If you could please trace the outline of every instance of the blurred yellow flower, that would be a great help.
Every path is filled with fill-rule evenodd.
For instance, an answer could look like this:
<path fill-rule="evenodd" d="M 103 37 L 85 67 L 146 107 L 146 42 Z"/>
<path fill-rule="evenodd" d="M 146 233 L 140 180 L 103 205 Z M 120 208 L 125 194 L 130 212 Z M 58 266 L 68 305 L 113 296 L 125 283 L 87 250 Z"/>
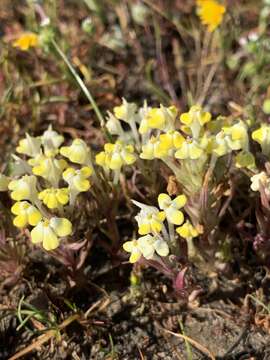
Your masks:
<path fill-rule="evenodd" d="M 17 202 L 12 206 L 11 211 L 16 216 L 13 221 L 13 223 L 16 227 L 21 228 L 26 227 L 29 223 L 31 226 L 35 226 L 41 221 L 42 217 L 41 213 L 37 210 L 35 206 L 32 205 L 26 201 L 20 201 L 22 202 Z"/>
<path fill-rule="evenodd" d="M 197 12 L 202 24 L 206 25 L 209 32 L 213 32 L 221 23 L 223 19 L 223 17 L 226 11 L 226 7 L 218 2 L 214 0 L 197 0 Z"/>
<path fill-rule="evenodd" d="M 29 32 L 21 34 L 19 38 L 12 43 L 13 47 L 17 47 L 21 49 L 22 51 L 26 51 L 31 47 L 37 47 L 39 43 L 39 39 L 37 34 Z"/>
<path fill-rule="evenodd" d="M 72 225 L 69 220 L 65 218 L 60 218 L 54 217 L 49 220 L 47 219 L 41 221 L 35 226 L 31 232 L 31 241 L 35 244 L 42 243 L 44 249 L 48 251 L 56 249 L 59 245 L 60 242 L 59 237 L 64 237 L 70 235 L 72 231 Z"/>
<path fill-rule="evenodd" d="M 48 188 L 50 189 L 46 189 L 39 193 L 38 198 L 50 209 L 55 209 L 67 204 L 69 200 L 69 192 L 68 188 L 59 188 L 61 189 L 53 188 Z"/>

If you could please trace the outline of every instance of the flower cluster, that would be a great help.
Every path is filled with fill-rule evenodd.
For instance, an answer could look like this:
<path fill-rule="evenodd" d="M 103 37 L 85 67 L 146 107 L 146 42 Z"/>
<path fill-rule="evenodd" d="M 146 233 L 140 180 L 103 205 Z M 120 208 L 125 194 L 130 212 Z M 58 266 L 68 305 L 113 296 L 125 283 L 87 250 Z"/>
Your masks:
<path fill-rule="evenodd" d="M 115 107 L 113 113 L 109 113 L 108 120 L 106 125 L 111 134 L 117 137 L 116 143 L 105 144 L 104 150 L 96 156 L 96 162 L 106 170 L 119 170 L 124 165 L 134 164 L 138 157 L 144 160 L 151 160 L 158 159 L 164 162 L 173 172 L 177 179 L 185 189 L 186 194 L 193 194 L 200 190 L 205 174 L 210 162 L 215 163 L 216 159 L 237 151 L 235 162 L 237 167 L 254 168 L 254 158 L 249 149 L 248 123 L 241 120 L 231 120 L 220 117 L 214 120 L 210 113 L 204 110 L 198 105 L 192 106 L 189 111 L 178 116 L 178 111 L 174 106 L 166 107 L 162 106 L 156 107 L 150 107 L 145 103 L 143 107 L 138 109 L 136 105 L 123 100 L 122 105 Z M 123 130 L 122 121 L 129 125 L 130 131 Z M 139 153 L 137 158 L 135 152 Z"/>
<path fill-rule="evenodd" d="M 89 190 L 91 185 L 89 179 L 92 174 L 93 170 L 90 150 L 83 140 L 79 139 L 74 139 L 70 146 L 62 146 L 65 138 L 50 127 L 40 136 L 34 137 L 27 134 L 25 138 L 20 141 L 16 149 L 17 153 L 21 155 L 21 157 L 14 155 L 15 162 L 13 168 L 13 172 L 9 178 L 4 175 L 0 175 L 0 191 L 10 190 L 11 199 L 15 201 L 10 211 L 15 215 L 13 222 L 16 227 L 21 228 L 26 228 L 29 224 L 32 228 L 31 232 L 31 239 L 34 244 L 41 243 L 45 250 L 52 250 L 58 247 L 60 243 L 60 239 L 69 235 L 72 233 L 72 222 L 64 216 L 73 208 L 76 198 L 79 193 Z"/>
<path fill-rule="evenodd" d="M 135 218 L 138 225 L 138 232 L 141 236 L 137 239 L 125 242 L 123 245 L 124 250 L 130 253 L 130 262 L 135 263 L 142 257 L 148 260 L 157 260 L 161 257 L 167 257 L 171 251 L 175 246 L 175 230 L 174 226 L 177 226 L 176 231 L 183 239 L 191 239 L 195 237 L 199 234 L 195 228 L 191 224 L 188 220 L 185 223 L 184 215 L 181 209 L 185 206 L 187 199 L 185 195 L 180 195 L 173 199 L 167 193 L 161 193 L 158 197 L 159 210 L 157 207 L 151 206 L 135 201 L 132 202 L 141 209 Z M 167 224 L 166 227 L 165 220 Z"/>

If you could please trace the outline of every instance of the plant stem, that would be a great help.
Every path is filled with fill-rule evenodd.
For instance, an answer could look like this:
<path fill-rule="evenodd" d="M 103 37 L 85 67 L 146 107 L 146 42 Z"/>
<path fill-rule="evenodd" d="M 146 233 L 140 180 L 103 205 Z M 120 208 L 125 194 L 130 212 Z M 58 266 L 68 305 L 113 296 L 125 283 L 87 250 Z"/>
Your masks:
<path fill-rule="evenodd" d="M 64 53 L 60 48 L 54 39 L 52 39 L 51 42 L 54 48 L 63 60 L 67 66 L 77 82 L 87 99 L 88 99 L 94 110 L 102 128 L 104 127 L 105 123 L 104 117 L 103 116 L 96 102 L 88 89 L 81 78 L 78 74 L 73 66 Z"/>

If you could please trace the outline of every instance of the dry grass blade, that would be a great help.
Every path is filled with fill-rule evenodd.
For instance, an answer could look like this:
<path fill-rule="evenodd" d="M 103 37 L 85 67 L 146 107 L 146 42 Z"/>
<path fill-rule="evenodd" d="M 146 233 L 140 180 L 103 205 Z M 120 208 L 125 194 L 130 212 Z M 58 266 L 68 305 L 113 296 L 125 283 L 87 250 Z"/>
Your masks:
<path fill-rule="evenodd" d="M 185 335 L 172 332 L 172 331 L 165 329 L 160 326 L 158 326 L 160 329 L 167 333 L 175 336 L 187 341 L 196 348 L 203 353 L 213 360 L 216 360 L 215 356 L 206 348 L 202 345 L 196 341 L 189 337 Z"/>
<path fill-rule="evenodd" d="M 35 350 L 55 336 L 57 331 L 59 330 L 59 331 L 63 329 L 68 326 L 68 325 L 74 321 L 79 319 L 80 315 L 79 314 L 75 314 L 62 322 L 59 326 L 57 330 L 50 330 L 48 331 L 44 334 L 38 337 L 36 341 L 22 350 L 17 353 L 10 358 L 8 359 L 10 360 L 14 360 L 18 359 L 34 350 Z"/>

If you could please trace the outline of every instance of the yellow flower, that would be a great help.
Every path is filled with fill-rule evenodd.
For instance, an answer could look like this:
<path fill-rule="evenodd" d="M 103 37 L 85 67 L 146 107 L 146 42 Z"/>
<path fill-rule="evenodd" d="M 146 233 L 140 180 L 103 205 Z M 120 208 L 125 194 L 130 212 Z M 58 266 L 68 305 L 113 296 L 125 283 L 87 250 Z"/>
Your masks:
<path fill-rule="evenodd" d="M 41 137 L 41 141 L 44 147 L 45 153 L 45 155 L 49 155 L 51 151 L 55 153 L 53 154 L 57 154 L 57 151 L 58 149 L 64 141 L 64 137 L 53 130 L 51 124 L 46 131 L 45 131 Z"/>
<path fill-rule="evenodd" d="M 159 233 L 162 229 L 163 225 L 163 221 L 164 221 L 166 216 L 164 212 L 163 211 L 159 211 L 157 208 L 143 204 L 133 200 L 133 203 L 142 209 L 140 211 L 135 218 L 138 224 L 138 231 L 140 235 L 145 235 L 151 233 L 155 234 Z"/>
<path fill-rule="evenodd" d="M 215 139 L 215 143 L 213 151 L 216 155 L 221 156 L 225 155 L 233 150 L 243 150 L 248 151 L 248 137 L 247 128 L 243 121 L 239 121 L 239 122 L 233 125 L 234 126 L 229 126 L 223 127 L 221 131 L 216 135 Z"/>
<path fill-rule="evenodd" d="M 70 235 L 72 231 L 72 225 L 69 220 L 65 218 L 60 218 L 54 217 L 49 220 L 47 219 L 41 221 L 32 229 L 31 234 L 31 241 L 35 244 L 42 243 L 44 249 L 48 251 L 56 249 L 59 245 L 60 242 L 59 237 L 64 237 Z"/>
<path fill-rule="evenodd" d="M 14 225 L 19 228 L 23 228 L 29 224 L 32 226 L 36 226 L 40 221 L 42 217 L 41 213 L 37 210 L 35 206 L 32 205 L 26 201 L 20 201 L 22 202 L 17 202 L 12 206 L 11 211 L 16 216 L 13 221 Z"/>
<path fill-rule="evenodd" d="M 93 171 L 90 167 L 82 167 L 81 169 L 77 170 L 73 168 L 70 167 L 65 170 L 63 174 L 63 178 L 69 185 L 69 187 L 70 191 L 83 192 L 89 190 L 90 186 L 90 182 L 88 179 L 91 175 Z"/>
<path fill-rule="evenodd" d="M 110 133 L 110 134 L 115 135 L 123 135 L 123 130 L 120 122 L 112 113 L 108 112 L 108 119 L 107 117 L 106 127 Z"/>
<path fill-rule="evenodd" d="M 153 236 L 149 234 L 139 238 L 138 241 L 139 248 L 141 251 L 143 255 L 147 260 L 152 259 L 154 258 L 155 252 L 159 255 L 163 257 L 168 256 L 169 252 L 169 248 L 167 243 L 165 242 L 161 236 L 157 235 Z"/>
<path fill-rule="evenodd" d="M 183 129 L 184 131 L 189 133 L 190 128 L 193 138 L 198 139 L 200 135 L 201 128 L 207 123 L 210 122 L 211 118 L 211 114 L 208 112 L 203 111 L 203 110 L 200 105 L 195 105 L 190 108 L 189 112 L 184 113 L 180 116 L 180 120 L 184 125 Z"/>
<path fill-rule="evenodd" d="M 159 137 L 156 137 L 152 136 L 148 142 L 144 145 L 142 145 L 142 151 L 140 155 L 140 158 L 148 160 L 152 160 L 156 158 L 165 158 L 168 154 L 168 148 L 164 146 L 161 146 Z"/>
<path fill-rule="evenodd" d="M 169 222 L 176 225 L 181 225 L 184 221 L 184 216 L 182 212 L 178 210 L 184 206 L 185 206 L 187 199 L 185 195 L 181 195 L 177 196 L 173 201 L 168 194 L 162 193 L 158 195 L 158 202 L 160 209 L 164 210 L 166 217 L 168 221 Z"/>
<path fill-rule="evenodd" d="M 142 135 L 148 132 L 149 130 L 154 129 L 162 130 L 166 131 L 169 130 L 173 130 L 174 126 L 175 118 L 177 113 L 177 109 L 173 106 L 167 107 L 167 108 L 161 105 L 160 106 L 159 108 L 148 108 L 148 109 L 144 111 L 144 116 L 143 116 L 140 124 L 139 131 Z"/>
<path fill-rule="evenodd" d="M 71 162 L 83 165 L 89 165 L 91 164 L 90 155 L 90 150 L 89 148 L 83 140 L 79 139 L 75 139 L 70 146 L 65 146 L 60 148 L 60 154 L 68 158 Z"/>
<path fill-rule="evenodd" d="M 37 193 L 36 186 L 37 180 L 35 176 L 31 175 L 25 175 L 20 179 L 11 181 L 8 186 L 8 189 L 11 190 L 11 198 L 16 201 L 27 200 L 29 200 L 34 203 L 37 198 Z"/>
<path fill-rule="evenodd" d="M 160 135 L 159 137 L 160 145 L 159 143 L 159 148 L 162 152 L 162 149 L 169 151 L 175 150 L 180 148 L 185 140 L 184 137 L 177 131 L 173 131 L 173 130 Z"/>
<path fill-rule="evenodd" d="M 139 238 L 138 240 L 127 241 L 123 245 L 124 250 L 131 253 L 129 260 L 132 263 L 134 263 L 140 259 L 142 255 L 148 260 L 153 259 L 156 253 L 161 256 L 167 256 L 169 253 L 169 248 L 167 243 L 159 236 L 153 236 L 148 234 Z"/>
<path fill-rule="evenodd" d="M 142 253 L 139 247 L 138 241 L 134 239 L 135 240 L 125 242 L 123 245 L 124 250 L 127 252 L 131 253 L 130 257 L 129 259 L 130 263 L 134 263 L 138 261 L 141 258 L 142 254 Z"/>
<path fill-rule="evenodd" d="M 8 185 L 10 181 L 10 179 L 6 176 L 0 173 L 0 189 L 1 193 L 3 191 L 7 191 L 8 189 Z"/>
<path fill-rule="evenodd" d="M 50 156 L 39 155 L 35 159 L 31 159 L 27 162 L 32 166 L 33 166 L 32 171 L 34 175 L 40 176 L 49 181 L 53 186 L 54 187 L 58 187 L 58 184 L 63 171 L 67 166 L 67 162 L 63 159 L 56 159 Z"/>
<path fill-rule="evenodd" d="M 116 118 L 124 121 L 128 123 L 134 118 L 137 108 L 136 104 L 132 103 L 128 103 L 124 98 L 123 101 L 121 105 L 119 106 L 114 107 L 113 111 Z"/>
<path fill-rule="evenodd" d="M 19 145 L 16 149 L 16 150 L 18 153 L 27 155 L 30 157 L 34 157 L 38 155 L 40 153 L 41 139 L 37 137 L 32 137 L 28 134 L 26 134 L 26 138 L 19 141 Z"/>
<path fill-rule="evenodd" d="M 164 128 L 166 124 L 166 117 L 164 112 L 162 108 L 153 108 L 148 112 L 147 117 L 148 123 L 150 128 L 154 129 L 158 129 L 160 130 L 164 129 Z"/>
<path fill-rule="evenodd" d="M 188 239 L 196 237 L 200 234 L 199 233 L 196 229 L 196 228 L 192 226 L 192 224 L 188 221 L 186 221 L 183 225 L 177 228 L 176 231 L 180 236 L 186 239 Z"/>
<path fill-rule="evenodd" d="M 48 188 L 50 189 L 46 189 L 39 193 L 38 198 L 50 209 L 55 209 L 67 204 L 69 200 L 69 192 L 68 188 L 62 188 L 58 189 L 54 188 Z"/>
<path fill-rule="evenodd" d="M 260 144 L 262 149 L 263 154 L 268 155 L 266 156 L 270 155 L 270 126 L 265 124 L 262 124 L 260 128 L 252 132 L 252 139 Z"/>
<path fill-rule="evenodd" d="M 122 142 L 118 140 L 115 144 L 110 143 L 104 144 L 104 151 L 103 151 L 96 155 L 96 163 L 106 169 L 116 170 L 120 170 L 123 165 L 131 165 L 136 161 L 136 157 L 134 153 L 134 149 L 133 145 L 126 145 Z"/>
<path fill-rule="evenodd" d="M 198 16 L 199 16 L 202 23 L 203 24 L 207 26 L 209 32 L 213 32 L 221 23 L 223 19 L 223 17 L 226 11 L 226 7 L 214 0 L 197 0 L 197 6 Z"/>
<path fill-rule="evenodd" d="M 27 33 L 23 33 L 18 39 L 13 42 L 13 46 L 16 47 L 20 48 L 22 51 L 26 51 L 31 47 L 37 47 L 39 42 L 38 37 L 39 36 L 34 33 L 29 32 Z"/>
<path fill-rule="evenodd" d="M 205 152 L 204 148 L 202 147 L 200 143 L 195 140 L 190 139 L 186 139 L 183 143 L 181 147 L 176 151 L 175 156 L 178 159 L 190 159 L 194 160 L 200 158 Z"/>

